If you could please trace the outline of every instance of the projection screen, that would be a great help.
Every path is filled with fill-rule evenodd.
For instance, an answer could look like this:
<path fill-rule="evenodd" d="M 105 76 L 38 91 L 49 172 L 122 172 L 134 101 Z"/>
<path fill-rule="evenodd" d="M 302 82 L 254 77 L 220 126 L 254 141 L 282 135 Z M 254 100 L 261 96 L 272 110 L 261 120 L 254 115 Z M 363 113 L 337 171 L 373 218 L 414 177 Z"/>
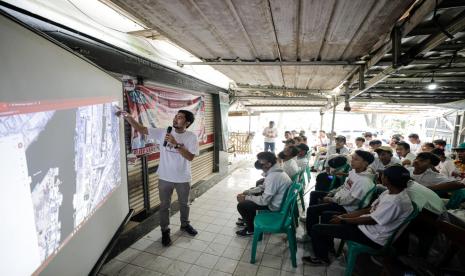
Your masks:
<path fill-rule="evenodd" d="M 124 151 L 123 124 L 115 115 L 115 105 L 122 106 L 122 83 L 87 61 L 7 17 L 0 15 L 0 167 L 0 268 L 0 275 L 85 275 L 89 273 L 129 211 Z"/>

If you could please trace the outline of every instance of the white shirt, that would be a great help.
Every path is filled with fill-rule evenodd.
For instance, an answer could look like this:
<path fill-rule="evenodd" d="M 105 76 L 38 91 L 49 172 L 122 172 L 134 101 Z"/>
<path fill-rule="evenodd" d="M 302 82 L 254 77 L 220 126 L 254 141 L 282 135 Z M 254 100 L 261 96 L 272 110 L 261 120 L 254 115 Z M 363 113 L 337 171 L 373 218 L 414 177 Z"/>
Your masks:
<path fill-rule="evenodd" d="M 304 170 L 307 166 L 309 162 L 308 158 L 305 156 L 300 158 L 298 157 L 297 156 L 296 162 L 299 168 L 299 170 Z"/>
<path fill-rule="evenodd" d="M 358 209 L 359 203 L 368 191 L 374 187 L 374 176 L 371 172 L 367 170 L 358 174 L 353 168 L 350 172 L 344 184 L 339 188 L 337 190 L 335 194 L 331 201 L 340 205 L 345 208 L 347 212 L 350 212 Z"/>
<path fill-rule="evenodd" d="M 454 161 L 447 157 L 445 161 L 441 161 L 440 163 L 436 168 L 439 172 L 447 177 L 451 178 L 453 177 L 452 174 L 455 170 L 456 172 L 456 167 L 454 163 Z"/>
<path fill-rule="evenodd" d="M 166 133 L 166 129 L 158 128 L 148 128 L 148 136 L 156 141 L 160 146 L 160 160 L 157 172 L 160 179 L 171 182 L 178 183 L 191 182 L 192 179 L 190 161 L 181 156 L 177 149 L 174 148 L 175 145 L 168 143 L 166 147 L 162 147 Z M 199 155 L 199 148 L 197 136 L 193 132 L 187 131 L 183 133 L 177 133 L 173 130 L 171 133 L 177 142 L 179 144 L 183 144 L 186 149 L 191 153 L 195 155 Z"/>
<path fill-rule="evenodd" d="M 420 211 L 424 208 L 438 215 L 446 211 L 444 203 L 440 197 L 436 193 L 430 189 L 414 181 L 409 181 L 407 185 L 407 192 L 410 198 L 417 206 Z"/>
<path fill-rule="evenodd" d="M 421 143 L 415 144 L 409 143 L 410 147 L 410 152 L 417 154 L 421 152 Z"/>
<path fill-rule="evenodd" d="M 413 206 L 405 188 L 403 191 L 398 194 L 389 194 L 389 190 L 387 190 L 380 195 L 378 199 L 375 200 L 371 206 L 370 214 L 362 215 L 365 216 L 369 216 L 378 223 L 377 224 L 371 225 L 358 225 L 359 229 L 369 238 L 383 247 L 391 235 L 413 211 Z"/>
<path fill-rule="evenodd" d="M 265 136 L 264 141 L 265 142 L 270 143 L 274 143 L 277 136 L 277 129 L 275 128 L 266 127 L 263 131 L 263 136 Z M 270 136 L 272 137 L 267 137 Z"/>
<path fill-rule="evenodd" d="M 410 165 L 405 165 L 404 167 L 408 168 L 412 166 L 414 160 L 416 159 L 416 155 L 414 154 L 410 151 L 405 157 L 401 157 L 400 161 L 403 162 L 405 160 L 410 160 Z"/>
<path fill-rule="evenodd" d="M 407 169 L 410 171 L 411 177 L 414 180 L 418 183 L 424 186 L 429 187 L 433 186 L 437 184 L 445 183 L 450 182 L 455 180 L 451 178 L 449 178 L 439 173 L 435 172 L 430 169 L 428 169 L 424 172 L 421 174 L 413 174 L 414 168 L 412 167 Z"/>
<path fill-rule="evenodd" d="M 400 160 L 392 156 L 390 162 L 386 165 L 385 166 L 377 156 L 373 162 L 370 166 L 375 172 L 382 171 L 387 167 L 392 165 L 399 164 L 400 164 Z"/>
<path fill-rule="evenodd" d="M 264 183 L 263 185 L 264 189 L 263 194 L 259 196 L 247 195 L 244 199 L 252 201 L 261 206 L 268 206 L 269 210 L 275 211 L 279 210 L 287 188 L 291 185 L 292 182 L 288 175 L 280 168 L 278 164 L 275 164 L 265 175 Z"/>
<path fill-rule="evenodd" d="M 281 167 L 286 174 L 291 178 L 296 174 L 299 172 L 299 167 L 296 162 L 295 158 L 293 158 L 283 162 L 281 165 Z"/>

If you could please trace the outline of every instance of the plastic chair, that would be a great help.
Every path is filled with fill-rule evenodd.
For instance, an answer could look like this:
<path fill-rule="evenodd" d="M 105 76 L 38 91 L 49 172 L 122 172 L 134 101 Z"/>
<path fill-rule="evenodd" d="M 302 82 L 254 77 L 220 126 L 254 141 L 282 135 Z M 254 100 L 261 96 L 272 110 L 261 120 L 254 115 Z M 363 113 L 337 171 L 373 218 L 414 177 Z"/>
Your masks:
<path fill-rule="evenodd" d="M 286 233 L 289 244 L 289 248 L 293 267 L 297 267 L 296 257 L 297 247 L 295 234 L 294 211 L 296 206 L 297 196 L 300 188 L 297 183 L 293 183 L 290 187 L 288 195 L 281 211 L 279 212 L 263 212 L 259 211 L 254 220 L 254 231 L 250 263 L 255 264 L 257 244 L 264 233 Z"/>
<path fill-rule="evenodd" d="M 328 192 L 336 188 L 336 180 L 339 179 L 340 181 L 340 185 L 343 185 L 347 177 L 347 176 L 343 175 L 345 176 L 334 176 L 330 184 Z M 345 174 L 346 174 L 351 170 L 351 166 L 349 164 L 345 164 L 344 166 L 334 169 L 338 172 L 342 172 Z"/>
<path fill-rule="evenodd" d="M 448 210 L 453 209 L 457 209 L 459 208 L 461 203 L 465 201 L 465 189 L 460 189 L 452 192 L 451 196 L 447 204 L 446 203 L 446 207 Z"/>
<path fill-rule="evenodd" d="M 362 209 L 366 207 L 370 204 L 372 197 L 377 190 L 377 188 L 376 183 L 373 188 L 372 188 L 363 196 L 358 205 L 358 210 Z M 339 257 L 342 253 L 345 244 L 345 240 L 341 240 L 337 251 L 336 253 L 336 257 Z M 367 202 L 366 204 L 364 203 Z"/>
<path fill-rule="evenodd" d="M 395 254 L 395 249 L 392 245 L 395 240 L 402 232 L 411 220 L 415 218 L 418 214 L 418 208 L 414 202 L 412 201 L 413 211 L 391 235 L 386 243 L 383 247 L 379 249 L 375 249 L 371 247 L 352 241 L 347 241 L 348 246 L 348 250 L 347 265 L 345 272 L 345 276 L 351 276 L 355 266 L 356 260 L 359 254 L 364 253 L 372 255 L 380 256 L 393 255 Z"/>
<path fill-rule="evenodd" d="M 299 196 L 301 204 L 303 211 L 305 211 L 304 195 L 305 183 L 304 175 L 305 171 L 302 170 L 294 175 L 292 178 L 293 183 L 296 183 L 300 185 L 301 187 L 301 189 L 299 191 Z"/>

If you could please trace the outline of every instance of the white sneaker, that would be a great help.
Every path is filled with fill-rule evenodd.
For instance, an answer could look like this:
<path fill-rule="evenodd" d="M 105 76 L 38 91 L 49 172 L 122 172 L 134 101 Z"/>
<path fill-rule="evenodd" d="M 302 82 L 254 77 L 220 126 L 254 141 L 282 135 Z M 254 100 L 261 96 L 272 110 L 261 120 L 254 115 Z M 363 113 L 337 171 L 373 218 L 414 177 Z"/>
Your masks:
<path fill-rule="evenodd" d="M 305 234 L 299 237 L 296 237 L 297 242 L 302 243 L 307 243 L 311 241 L 311 237 L 307 234 Z"/>

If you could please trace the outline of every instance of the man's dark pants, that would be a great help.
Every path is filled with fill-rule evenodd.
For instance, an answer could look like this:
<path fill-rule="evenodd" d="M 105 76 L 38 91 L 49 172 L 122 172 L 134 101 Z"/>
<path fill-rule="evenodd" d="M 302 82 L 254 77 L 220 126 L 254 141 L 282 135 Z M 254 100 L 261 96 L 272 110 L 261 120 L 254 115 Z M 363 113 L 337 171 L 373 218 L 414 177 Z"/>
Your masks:
<path fill-rule="evenodd" d="M 254 230 L 254 219 L 258 210 L 269 210 L 268 206 L 261 206 L 252 201 L 248 200 L 244 200 L 244 201 L 238 203 L 237 208 L 238 211 L 246 224 L 246 227 L 249 232 L 253 232 Z"/>

